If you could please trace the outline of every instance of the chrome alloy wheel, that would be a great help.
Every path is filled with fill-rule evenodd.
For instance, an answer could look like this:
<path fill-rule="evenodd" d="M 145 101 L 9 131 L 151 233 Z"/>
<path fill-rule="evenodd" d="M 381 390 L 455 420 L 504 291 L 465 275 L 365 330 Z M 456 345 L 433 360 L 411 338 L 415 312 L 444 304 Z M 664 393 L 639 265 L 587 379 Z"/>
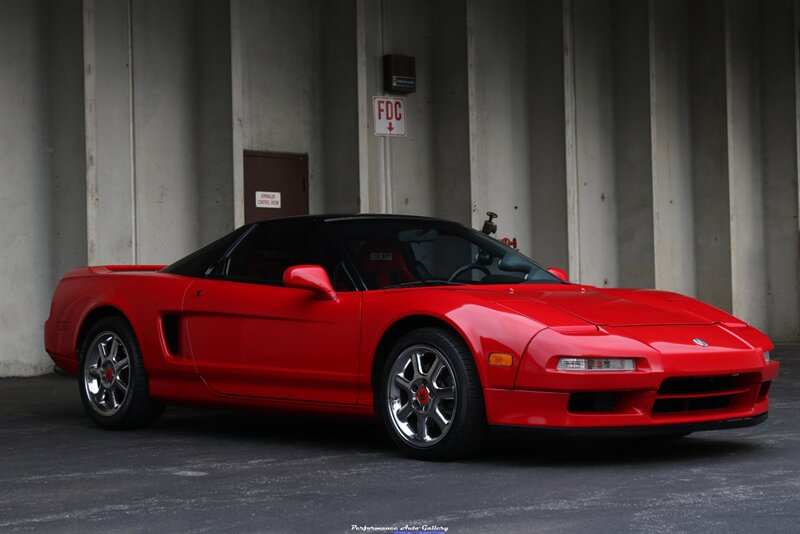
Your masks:
<path fill-rule="evenodd" d="M 388 414 L 394 428 L 401 437 L 412 446 L 420 448 L 430 447 L 441 441 L 453 424 L 457 406 L 455 374 L 443 354 L 437 349 L 429 345 L 419 344 L 405 349 L 396 359 L 390 372 L 387 387 Z"/>
<path fill-rule="evenodd" d="M 84 367 L 83 381 L 86 397 L 95 411 L 100 415 L 110 417 L 117 413 L 123 405 L 127 397 L 131 385 L 130 360 L 127 348 L 118 335 L 110 331 L 103 331 L 94 338 L 89 346 Z"/>

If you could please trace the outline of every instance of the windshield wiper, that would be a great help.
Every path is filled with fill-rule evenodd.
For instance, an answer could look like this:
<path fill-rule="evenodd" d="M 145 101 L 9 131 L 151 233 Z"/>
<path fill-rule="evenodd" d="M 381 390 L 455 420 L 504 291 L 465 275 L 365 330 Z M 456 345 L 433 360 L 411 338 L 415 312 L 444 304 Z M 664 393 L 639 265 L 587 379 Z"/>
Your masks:
<path fill-rule="evenodd" d="M 407 282 L 385 286 L 381 289 L 405 288 L 410 287 L 430 286 L 445 285 L 468 285 L 461 282 L 448 281 L 444 280 L 425 280 L 423 281 L 417 281 Z"/>

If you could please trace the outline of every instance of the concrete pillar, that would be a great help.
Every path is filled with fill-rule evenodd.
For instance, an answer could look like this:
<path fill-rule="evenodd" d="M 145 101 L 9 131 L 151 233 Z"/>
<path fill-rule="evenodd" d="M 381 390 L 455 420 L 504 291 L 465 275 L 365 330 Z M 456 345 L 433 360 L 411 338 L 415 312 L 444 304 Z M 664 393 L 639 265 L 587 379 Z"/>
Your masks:
<path fill-rule="evenodd" d="M 87 257 L 84 115 L 82 16 L 81 0 L 49 1 L 48 6 L 49 87 L 49 114 L 51 171 L 50 176 L 51 208 L 48 212 L 50 219 L 50 239 L 51 259 L 49 288 L 53 288 L 64 273 L 71 269 L 86 265 Z"/>
<path fill-rule="evenodd" d="M 359 165 L 360 203 L 362 212 L 385 213 L 393 213 L 391 169 L 388 165 L 386 138 L 373 136 L 372 97 L 383 93 L 382 88 L 382 57 L 384 53 L 384 21 L 382 0 L 357 0 L 357 62 L 359 133 Z"/>
<path fill-rule="evenodd" d="M 244 38 L 242 24 L 242 8 L 239 1 L 234 0 L 230 1 L 230 39 L 231 89 L 231 104 L 232 152 L 231 156 L 232 172 L 233 218 L 234 227 L 242 226 L 245 220 L 244 213 L 244 171 L 243 152 L 245 148 L 244 137 L 244 107 L 243 78 L 244 74 L 243 55 Z"/>
<path fill-rule="evenodd" d="M 697 298 L 723 309 L 731 311 L 731 252 L 730 213 L 728 165 L 728 145 L 726 91 L 725 25 L 724 4 L 713 0 L 703 0 L 690 3 L 690 67 L 692 164 L 695 231 L 695 269 Z"/>
<path fill-rule="evenodd" d="M 531 243 L 521 244 L 535 260 L 543 265 L 568 269 L 568 256 L 565 149 L 563 33 L 563 10 L 560 0 L 529 2 L 527 15 L 528 37 L 528 78 L 529 112 L 528 121 L 530 133 L 529 140 L 530 194 L 519 216 L 530 225 L 532 231 L 530 235 Z"/>
<path fill-rule="evenodd" d="M 691 130 L 689 90 L 688 9 L 686 3 L 660 0 L 650 0 L 650 60 L 651 144 L 653 176 L 653 205 L 655 280 L 657 288 L 693 295 L 696 290 L 694 271 L 694 226 L 692 188 Z"/>
<path fill-rule="evenodd" d="M 357 48 L 356 30 L 357 22 L 355 1 L 324 2 L 320 3 L 321 17 L 321 50 L 322 116 L 321 120 L 322 134 L 322 156 L 324 177 L 324 211 L 334 213 L 359 212 L 359 174 Z"/>
<path fill-rule="evenodd" d="M 725 20 L 726 24 L 726 40 L 728 143 L 729 195 L 730 200 L 732 305 L 734 314 L 760 328 L 767 327 L 767 285 L 764 264 L 764 207 L 761 140 L 762 126 L 759 106 L 758 37 L 758 8 L 755 1 L 726 2 Z"/>
<path fill-rule="evenodd" d="M 609 2 L 582 1 L 565 1 L 564 7 L 566 133 L 568 218 L 570 237 L 570 274 L 574 280 L 599 286 L 616 286 L 619 280 L 616 183 L 615 175 L 614 120 L 612 102 L 613 89 L 611 43 L 611 8 Z"/>
<path fill-rule="evenodd" d="M 309 208 L 313 214 L 324 210 L 324 188 L 321 113 L 322 92 L 320 60 L 322 54 L 319 3 L 312 0 L 295 1 L 285 0 L 268 2 L 240 0 L 231 10 L 233 107 L 236 124 L 234 133 L 235 173 L 240 173 L 240 150 L 251 150 L 305 154 L 309 155 Z M 234 183 L 236 204 L 245 201 L 240 194 L 241 180 L 237 177 Z M 236 208 L 239 214 L 244 206 Z"/>
<path fill-rule="evenodd" d="M 196 113 L 197 103 L 195 48 L 193 29 L 196 13 L 191 4 L 174 1 L 149 0 L 134 3 L 132 7 L 133 47 L 135 193 L 136 215 L 137 259 L 143 263 L 168 263 L 195 249 L 199 244 L 200 197 L 195 135 L 200 126 Z"/>
<path fill-rule="evenodd" d="M 109 2 L 84 0 L 83 32 L 86 152 L 86 203 L 88 259 L 90 264 L 136 263 L 137 259 L 136 246 L 135 174 L 133 154 L 134 139 L 131 37 L 130 30 L 130 3 L 125 1 Z"/>
<path fill-rule="evenodd" d="M 356 0 L 356 28 L 355 32 L 356 48 L 356 77 L 358 128 L 357 132 L 358 144 L 358 176 L 359 212 L 366 213 L 376 210 L 372 206 L 377 206 L 379 194 L 373 184 L 372 172 L 377 169 L 373 157 L 370 157 L 370 149 L 373 144 L 371 136 L 371 107 L 370 88 L 371 82 L 370 71 L 373 64 L 371 54 L 367 51 L 374 38 L 373 32 L 374 28 L 370 23 L 373 19 L 372 3 L 365 0 Z"/>
<path fill-rule="evenodd" d="M 50 211 L 49 177 L 51 172 L 51 163 L 47 150 L 50 141 L 47 126 L 49 121 L 47 55 L 47 15 L 45 2 L 16 1 L 0 3 L 0 50 L 16 50 L 15 55 L 3 54 L 0 69 L 0 220 L 0 247 L 6 252 L 0 256 L 0 375 L 9 376 L 42 373 L 47 367 L 47 359 L 41 348 L 41 320 L 47 317 L 49 295 L 45 289 L 50 286 L 50 266 L 51 258 L 48 218 L 44 214 Z"/>
<path fill-rule="evenodd" d="M 434 158 L 433 177 L 433 215 L 469 225 L 472 218 L 471 214 L 468 99 L 467 2 L 463 0 L 444 0 L 431 3 L 431 69 Z"/>
<path fill-rule="evenodd" d="M 626 0 L 612 3 L 613 102 L 614 118 L 614 150 L 618 227 L 618 243 L 619 285 L 630 287 L 655 287 L 653 207 L 653 177 L 651 135 L 648 4 L 637 0 Z"/>
<path fill-rule="evenodd" d="M 530 96 L 528 92 L 527 53 L 527 3 L 517 1 L 498 3 L 484 1 L 470 2 L 470 17 L 474 34 L 470 67 L 473 71 L 470 90 L 474 115 L 470 124 L 472 143 L 472 223 L 479 228 L 489 210 L 498 213 L 498 237 L 516 237 L 523 253 L 532 254 L 533 236 L 529 204 L 532 196 L 530 177 Z"/>
<path fill-rule="evenodd" d="M 52 364 L 42 349 L 41 327 L 48 314 L 52 288 L 64 270 L 84 262 L 83 198 L 81 192 L 83 176 L 81 139 L 82 135 L 81 39 L 80 34 L 81 9 L 80 2 L 12 1 L 0 3 L 0 89 L 0 247 L 4 252 L 0 257 L 0 376 L 31 375 L 48 371 Z"/>
<path fill-rule="evenodd" d="M 434 79 L 431 49 L 431 4 L 423 0 L 407 0 L 403 2 L 381 1 L 382 51 L 376 50 L 376 57 L 381 64 L 378 72 L 381 76 L 378 94 L 384 94 L 382 74 L 382 56 L 388 52 L 415 57 L 417 83 L 416 92 L 404 96 L 406 104 L 407 137 L 383 137 L 386 178 L 390 188 L 388 211 L 395 213 L 424 215 L 433 213 L 435 200 L 434 153 Z"/>
<path fill-rule="evenodd" d="M 168 263 L 233 228 L 230 213 L 232 204 L 230 151 L 232 146 L 231 119 L 231 99 L 228 6 L 225 0 L 204 0 L 196 3 L 175 1 L 99 2 L 84 0 L 84 79 L 86 106 L 87 226 L 89 263 Z"/>
<path fill-rule="evenodd" d="M 193 112 L 197 118 L 194 140 L 194 156 L 196 160 L 199 215 L 197 222 L 200 244 L 208 243 L 234 229 L 233 210 L 233 187 L 231 154 L 233 149 L 232 110 L 230 8 L 228 0 L 201 0 L 197 3 L 193 42 L 195 70 L 194 89 L 196 93 Z"/>
<path fill-rule="evenodd" d="M 394 2 L 386 0 L 373 1 L 356 0 L 356 41 L 359 177 L 359 207 L 364 211 L 442 216 L 464 222 L 469 222 L 470 182 L 467 77 L 467 5 L 465 0 L 449 0 L 433 3 L 422 1 Z M 417 80 L 416 92 L 402 96 L 406 102 L 407 135 L 403 137 L 380 137 L 373 134 L 372 97 L 386 94 L 383 83 L 383 56 L 390 53 L 414 56 Z"/>
<path fill-rule="evenodd" d="M 766 275 L 766 321 L 769 333 L 777 340 L 800 341 L 800 234 L 798 230 L 798 119 L 798 85 L 797 80 L 798 30 L 795 21 L 795 1 L 783 0 L 759 3 L 760 18 L 759 71 L 761 93 L 762 157 L 764 208 L 764 254 L 762 268 Z"/>

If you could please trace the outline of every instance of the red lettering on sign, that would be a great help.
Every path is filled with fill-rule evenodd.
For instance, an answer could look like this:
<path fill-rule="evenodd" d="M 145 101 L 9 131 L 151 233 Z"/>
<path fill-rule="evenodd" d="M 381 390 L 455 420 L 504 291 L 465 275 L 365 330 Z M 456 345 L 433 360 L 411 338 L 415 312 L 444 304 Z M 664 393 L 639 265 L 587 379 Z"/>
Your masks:
<path fill-rule="evenodd" d="M 394 104 L 394 114 L 395 120 L 399 120 L 398 121 L 402 119 L 402 106 L 400 101 L 395 101 Z"/>

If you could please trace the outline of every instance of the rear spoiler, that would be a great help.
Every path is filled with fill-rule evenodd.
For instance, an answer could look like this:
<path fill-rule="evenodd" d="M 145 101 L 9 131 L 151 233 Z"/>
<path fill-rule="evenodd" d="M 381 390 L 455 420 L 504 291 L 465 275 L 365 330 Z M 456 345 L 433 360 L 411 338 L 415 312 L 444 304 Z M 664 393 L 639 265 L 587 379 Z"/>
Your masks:
<path fill-rule="evenodd" d="M 106 274 L 116 272 L 150 272 L 159 271 L 166 267 L 165 265 L 106 265 L 102 266 L 91 266 L 87 269 L 96 274 Z"/>

